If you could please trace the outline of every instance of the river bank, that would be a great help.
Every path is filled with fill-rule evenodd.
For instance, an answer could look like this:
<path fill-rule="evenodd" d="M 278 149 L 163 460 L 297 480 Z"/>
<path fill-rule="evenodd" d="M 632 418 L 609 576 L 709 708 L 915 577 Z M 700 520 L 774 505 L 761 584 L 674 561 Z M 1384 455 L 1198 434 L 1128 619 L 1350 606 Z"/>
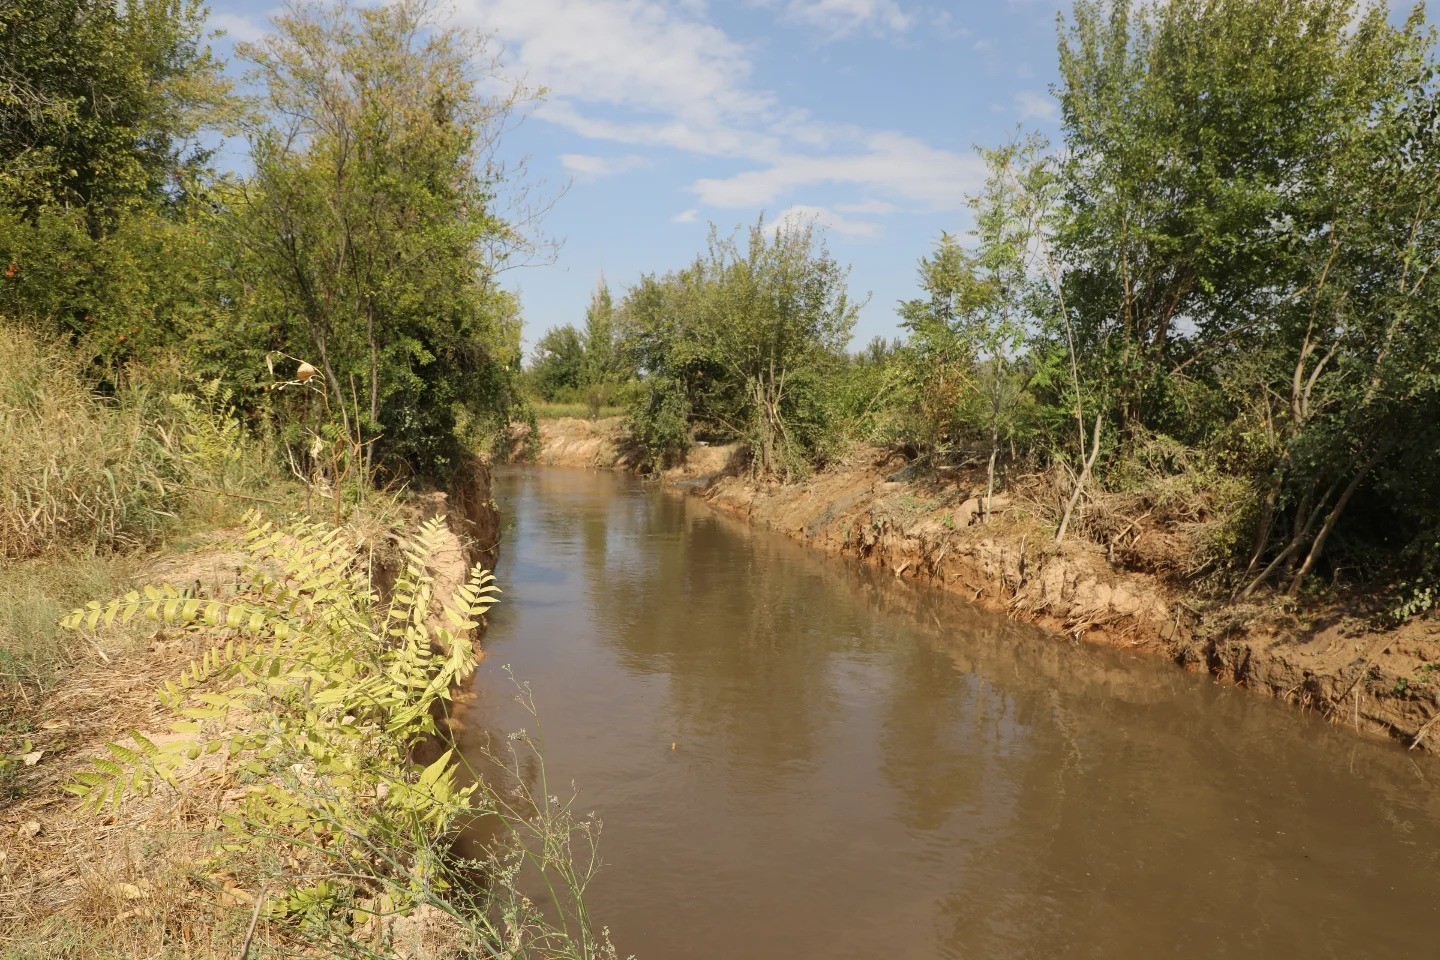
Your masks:
<path fill-rule="evenodd" d="M 461 802 L 448 744 L 456 690 L 478 658 L 466 621 L 480 619 L 467 593 L 475 563 L 493 567 L 499 524 L 486 469 L 477 461 L 450 493 L 432 493 L 359 511 L 336 530 L 249 515 L 242 524 L 189 531 L 185 543 L 136 560 L 121 587 L 202 599 L 196 610 L 214 605 L 220 617 L 186 615 L 184 602 L 117 615 L 128 627 L 78 634 L 90 654 L 74 656 L 54 683 L 0 710 L 0 910 L 0 954 L 8 958 L 135 956 L 236 957 L 255 950 L 319 956 L 336 936 L 385 957 L 431 957 L 471 933 L 419 894 L 436 876 Z M 378 592 L 380 606 L 415 598 L 427 611 L 400 635 L 373 628 L 370 606 L 348 590 Z M 96 790 L 95 775 L 116 778 Z M 378 705 L 370 715 L 350 702 Z M 393 675 L 405 682 L 387 693 Z"/>
<path fill-rule="evenodd" d="M 967 601 L 1076 639 L 1141 650 L 1323 715 L 1359 732 L 1430 750 L 1431 720 L 1440 715 L 1433 650 L 1440 631 L 1434 621 L 1420 620 L 1398 628 L 1379 628 L 1364 611 L 1339 601 L 1294 606 L 1272 601 L 1236 603 L 1206 596 L 1182 577 L 1142 568 L 1161 568 L 1152 548 L 1174 532 L 1137 521 L 1121 551 L 1076 538 L 1057 545 L 1033 506 L 1020 497 L 998 499 L 990 523 L 981 522 L 982 475 L 925 476 L 883 451 L 858 451 L 842 462 L 798 483 L 758 483 L 732 468 L 734 448 L 699 447 L 684 465 L 666 472 L 665 479 L 707 499 L 715 507 L 830 554 L 850 557 L 884 568 L 898 578 L 921 581 L 964 597 Z M 622 420 L 541 420 L 538 463 L 597 469 L 634 469 Z"/>

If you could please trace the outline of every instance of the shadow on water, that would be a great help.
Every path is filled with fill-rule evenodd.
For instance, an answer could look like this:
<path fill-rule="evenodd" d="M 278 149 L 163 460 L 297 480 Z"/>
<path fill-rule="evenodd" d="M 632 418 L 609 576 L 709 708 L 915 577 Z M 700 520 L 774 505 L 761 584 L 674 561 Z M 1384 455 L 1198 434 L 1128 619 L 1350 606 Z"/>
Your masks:
<path fill-rule="evenodd" d="M 578 785 L 585 806 L 603 815 L 605 869 L 591 891 L 591 909 L 610 926 L 619 948 L 643 957 L 1154 957 L 1429 956 L 1440 931 L 1440 811 L 1431 786 L 1440 769 L 1262 699 L 1124 652 L 1075 645 L 967 606 L 946 595 L 829 558 L 716 514 L 698 500 L 615 475 L 528 468 L 500 475 L 497 490 L 508 526 L 499 567 L 507 597 L 493 617 L 477 687 L 481 725 L 497 731 L 520 725 L 501 664 L 535 686 L 551 775 Z"/>

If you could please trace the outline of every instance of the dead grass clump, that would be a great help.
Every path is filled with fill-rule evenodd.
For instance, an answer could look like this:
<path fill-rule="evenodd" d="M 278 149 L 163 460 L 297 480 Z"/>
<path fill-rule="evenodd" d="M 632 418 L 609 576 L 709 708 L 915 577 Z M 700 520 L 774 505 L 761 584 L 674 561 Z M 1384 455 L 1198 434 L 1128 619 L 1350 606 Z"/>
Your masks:
<path fill-rule="evenodd" d="M 1246 524 L 1246 504 L 1254 498 L 1243 480 L 1223 474 L 1199 451 L 1158 433 L 1134 438 L 1130 447 L 1108 472 L 1104 489 L 1095 486 L 1087 491 L 1073 529 L 1106 549 L 1110 560 L 1136 570 L 1193 582 L 1220 571 L 1235 555 Z M 1069 485 L 1057 474 L 1051 474 L 1052 500 Z"/>
<path fill-rule="evenodd" d="M 0 556 L 13 559 L 36 557 L 64 545 L 77 550 L 102 550 L 152 543 L 169 524 L 183 492 L 184 464 L 162 416 L 164 399 L 141 386 L 125 387 L 114 398 L 102 398 L 92 388 L 77 355 L 21 329 L 0 324 L 0 465 Z"/>
<path fill-rule="evenodd" d="M 139 564 L 128 555 L 67 554 L 43 560 L 0 561 L 0 671 L 0 691 L 13 692 L 22 699 L 29 695 L 27 691 L 46 688 L 58 668 L 71 661 L 72 638 L 61 638 L 57 624 L 61 615 L 91 599 L 115 593 Z"/>

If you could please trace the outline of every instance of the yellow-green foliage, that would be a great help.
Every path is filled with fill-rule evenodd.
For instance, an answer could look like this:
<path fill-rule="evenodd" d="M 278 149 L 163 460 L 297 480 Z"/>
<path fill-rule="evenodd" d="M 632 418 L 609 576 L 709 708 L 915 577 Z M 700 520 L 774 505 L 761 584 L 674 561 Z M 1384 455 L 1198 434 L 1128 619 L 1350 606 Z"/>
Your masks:
<path fill-rule="evenodd" d="M 152 740 L 136 732 L 76 776 L 71 791 L 97 806 L 114 805 L 180 778 L 209 755 L 220 754 L 226 769 L 244 782 L 244 799 L 222 817 L 222 849 L 305 858 L 311 854 L 372 863 L 377 859 L 413 863 L 413 848 L 442 836 L 468 807 L 473 787 L 458 788 L 450 752 L 422 769 L 410 761 L 413 746 L 435 732 L 436 709 L 474 669 L 477 658 L 470 634 L 497 597 L 493 577 L 477 565 L 433 615 L 434 583 L 429 567 L 443 537 L 443 521 L 431 519 L 404 548 L 404 565 L 387 603 L 377 596 L 357 545 L 340 530 L 300 519 L 279 527 L 250 515 L 243 545 L 248 558 L 239 585 L 221 595 L 196 595 L 171 585 L 148 586 L 116 600 L 92 603 L 65 618 L 66 628 L 93 631 L 144 618 L 170 629 L 197 632 L 211 642 L 207 652 L 163 686 L 158 699 L 175 718 L 170 735 Z M 360 904 L 366 883 L 354 876 L 338 882 L 354 888 L 339 893 L 296 887 L 290 899 Z"/>
<path fill-rule="evenodd" d="M 176 414 L 180 428 L 182 448 L 189 465 L 204 480 L 212 480 L 226 487 L 241 464 L 245 443 L 244 430 L 233 409 L 231 391 L 215 379 L 200 384 L 196 395 L 180 393 L 169 396 L 170 403 Z"/>
<path fill-rule="evenodd" d="M 115 399 L 96 396 L 76 354 L 24 331 L 0 324 L 0 505 L 0 556 L 14 558 L 35 556 L 63 545 L 98 548 L 139 544 L 152 539 L 174 512 L 180 492 L 171 485 L 185 472 L 171 438 L 161 427 L 163 400 L 140 388 L 123 390 Z"/>

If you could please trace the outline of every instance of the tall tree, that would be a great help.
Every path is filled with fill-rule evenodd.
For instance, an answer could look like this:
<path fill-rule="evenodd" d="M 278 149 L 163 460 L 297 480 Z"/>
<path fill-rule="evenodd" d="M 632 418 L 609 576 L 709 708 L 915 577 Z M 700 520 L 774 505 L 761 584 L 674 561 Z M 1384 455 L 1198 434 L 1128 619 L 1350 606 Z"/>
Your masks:
<path fill-rule="evenodd" d="M 197 328 L 215 327 L 224 309 L 209 243 L 215 216 L 207 190 L 214 183 L 201 133 L 231 117 L 234 105 L 206 41 L 204 6 L 194 0 L 11 0 L 0 5 L 0 291 L 0 313 L 83 343 L 109 364 L 171 348 Z"/>
<path fill-rule="evenodd" d="M 518 306 L 495 282 L 495 260 L 514 241 L 515 227 L 501 219 L 495 199 L 505 173 L 493 160 L 493 146 L 527 93 L 486 68 L 486 40 L 436 23 L 429 0 L 402 0 L 382 7 L 354 7 L 344 2 L 301 6 L 277 18 L 274 31 L 262 43 L 241 48 L 263 90 L 263 122 L 248 132 L 256 172 L 240 199 L 240 222 L 261 293 L 251 303 L 292 353 L 314 358 L 346 434 L 391 464 L 442 474 L 459 453 L 456 414 L 463 409 L 471 419 L 502 417 L 511 395 L 511 373 L 518 359 Z"/>
<path fill-rule="evenodd" d="M 909 336 L 906 342 L 909 402 L 913 405 L 912 439 L 927 451 L 942 449 L 955 441 L 964 394 L 971 385 L 976 346 L 962 328 L 962 321 L 988 295 L 970 254 L 954 235 L 942 233 L 932 253 L 921 259 L 917 272 L 925 296 L 901 302 L 897 311 Z"/>
<path fill-rule="evenodd" d="M 847 293 L 848 271 L 833 258 L 813 223 L 790 223 L 768 229 L 762 216 L 749 228 L 743 245 L 734 237 L 722 237 L 712 227 L 708 254 L 695 264 L 696 283 L 703 294 L 696 299 L 695 332 L 709 359 L 726 372 L 742 398 L 732 421 L 751 442 L 762 475 L 792 475 L 806 460 L 805 444 L 796 437 L 791 424 L 802 384 L 842 357 L 860 306 Z"/>
<path fill-rule="evenodd" d="M 602 276 L 592 296 L 585 315 L 584 343 L 585 347 L 585 383 L 592 385 L 605 384 L 623 376 L 620 367 L 620 356 L 616 342 L 616 330 L 613 299 L 608 285 Z"/>
<path fill-rule="evenodd" d="M 33 219 L 44 208 L 67 208 L 82 211 L 89 234 L 96 239 L 115 226 L 122 214 L 151 207 L 179 193 L 209 157 L 198 143 L 198 133 L 227 99 L 218 64 L 205 43 L 206 10 L 201 0 L 9 0 L 0 7 L 0 196 Z"/>
<path fill-rule="evenodd" d="M 584 335 L 571 324 L 547 330 L 535 344 L 530 371 L 532 386 L 537 395 L 546 400 L 560 399 L 562 393 L 580 388 L 586 376 L 586 344 Z"/>
<path fill-rule="evenodd" d="M 1166 374 L 1197 338 L 1208 348 L 1270 312 L 1296 266 L 1282 233 L 1321 229 L 1315 189 L 1336 153 L 1394 87 L 1413 30 L 1390 27 L 1384 7 L 1347 0 L 1182 0 L 1146 5 L 1128 0 L 1078 0 L 1060 45 L 1061 93 L 1067 152 L 1065 179 L 1068 218 L 1059 238 L 1085 353 L 1106 364 L 1124 426 L 1166 423 Z"/>

